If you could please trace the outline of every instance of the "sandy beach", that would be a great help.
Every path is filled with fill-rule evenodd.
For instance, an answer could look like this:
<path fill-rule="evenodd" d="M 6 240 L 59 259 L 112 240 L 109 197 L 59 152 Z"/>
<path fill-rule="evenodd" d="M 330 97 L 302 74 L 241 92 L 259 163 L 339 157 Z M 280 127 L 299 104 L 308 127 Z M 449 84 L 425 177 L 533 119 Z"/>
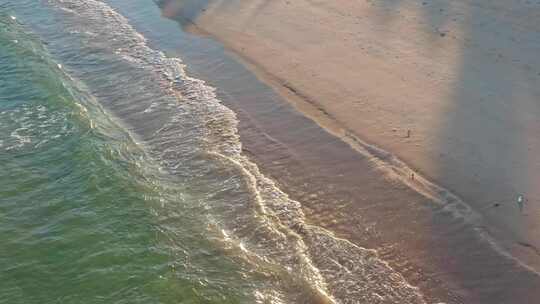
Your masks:
<path fill-rule="evenodd" d="M 0 299 L 16 304 L 69 302 L 76 303 L 394 304 L 532 304 L 540 300 L 540 200 L 539 82 L 540 70 L 538 26 L 540 3 L 494 0 L 418 1 L 222 0 L 6 0 L 0 6 L 0 214 Z"/>
<path fill-rule="evenodd" d="M 265 80 L 309 117 L 339 135 L 352 134 L 397 156 L 417 172 L 461 197 L 507 237 L 515 241 L 510 250 L 532 263 L 538 263 L 534 248 L 539 246 L 540 224 L 535 220 L 539 214 L 540 190 L 540 141 L 537 134 L 540 129 L 540 90 L 536 84 L 540 81 L 538 30 L 538 4 L 501 1 L 369 1 L 361 2 L 339 1 L 328 2 L 316 1 L 212 1 L 206 5 L 187 3 L 172 5 L 163 14 L 179 14 L 196 31 L 208 33 L 221 40 Z M 525 207 L 521 213 L 517 201 L 520 194 L 526 200 Z"/>
<path fill-rule="evenodd" d="M 540 73 L 538 30 L 539 5 L 531 2 L 510 3 L 506 1 L 332 1 L 209 1 L 173 1 L 162 6 L 163 15 L 180 21 L 193 32 L 217 38 L 248 67 L 300 112 L 330 133 L 323 132 L 285 106 L 269 105 L 267 100 L 245 102 L 235 108 L 244 124 L 243 139 L 247 152 L 295 198 L 301 202 L 315 222 L 363 245 L 369 244 L 391 260 L 391 264 L 433 299 L 456 303 L 486 303 L 495 299 L 500 303 L 527 303 L 539 281 L 534 273 L 515 280 L 514 262 L 533 272 L 539 270 L 540 223 L 536 220 L 540 211 L 540 140 L 537 134 L 540 129 L 539 81 Z M 496 239 L 496 247 L 509 254 L 510 263 L 501 262 L 486 249 L 494 244 L 476 239 L 485 232 Z M 437 190 L 438 185 L 473 209 L 449 211 L 432 202 L 438 200 L 451 206 L 455 198 Z M 389 229 L 394 221 L 404 224 L 405 231 Z M 316 195 L 309 189 L 322 189 Z M 520 211 L 520 196 L 525 204 Z"/>

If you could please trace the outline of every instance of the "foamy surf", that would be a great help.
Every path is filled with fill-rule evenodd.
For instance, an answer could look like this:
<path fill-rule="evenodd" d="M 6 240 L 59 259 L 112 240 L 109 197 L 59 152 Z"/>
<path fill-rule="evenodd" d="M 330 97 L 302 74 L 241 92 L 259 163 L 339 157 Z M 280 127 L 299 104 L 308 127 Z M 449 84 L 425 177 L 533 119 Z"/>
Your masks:
<path fill-rule="evenodd" d="M 159 98 L 152 100 L 152 86 L 144 103 L 138 104 L 109 102 L 105 107 L 126 124 L 168 173 L 190 183 L 194 188 L 206 190 L 205 203 L 209 208 L 210 229 L 221 233 L 221 242 L 231 254 L 249 264 L 272 282 L 272 289 L 257 291 L 254 297 L 263 303 L 426 303 L 418 289 L 408 284 L 403 277 L 377 256 L 375 251 L 363 248 L 336 237 L 330 232 L 319 227 L 307 224 L 299 203 L 292 200 L 259 171 L 258 167 L 243 154 L 235 114 L 217 99 L 213 89 L 200 80 L 187 76 L 181 59 L 170 58 L 148 46 L 144 37 L 135 31 L 125 18 L 101 1 L 70 1 L 58 0 L 51 3 L 82 21 L 80 25 L 74 23 L 72 33 L 91 32 L 85 38 L 89 44 L 99 44 L 103 53 L 116 56 L 126 64 L 147 77 L 140 85 L 153 84 L 160 88 Z M 167 113 L 166 119 L 155 125 L 150 123 L 160 113 Z"/>

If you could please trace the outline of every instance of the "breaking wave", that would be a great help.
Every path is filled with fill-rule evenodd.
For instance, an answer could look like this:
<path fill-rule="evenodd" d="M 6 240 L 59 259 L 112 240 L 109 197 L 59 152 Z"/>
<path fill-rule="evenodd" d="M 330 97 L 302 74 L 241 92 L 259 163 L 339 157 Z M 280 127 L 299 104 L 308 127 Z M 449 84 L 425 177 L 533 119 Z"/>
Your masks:
<path fill-rule="evenodd" d="M 166 173 L 198 195 L 199 202 L 204 205 L 208 213 L 208 229 L 216 236 L 214 241 L 232 257 L 250 265 L 255 272 L 271 282 L 268 289 L 258 291 L 253 295 L 261 303 L 426 303 L 418 289 L 408 284 L 402 276 L 379 258 L 376 251 L 363 248 L 336 236 L 326 230 L 308 223 L 299 203 L 291 199 L 271 180 L 263 175 L 255 164 L 242 153 L 242 145 L 238 134 L 236 114 L 223 105 L 216 96 L 214 89 L 200 80 L 187 76 L 182 59 L 168 57 L 163 53 L 149 47 L 144 37 L 135 31 L 125 18 L 102 1 L 49 0 L 53 6 L 60 9 L 66 20 L 66 32 L 81 45 L 79 50 L 67 51 L 59 55 L 76 76 L 83 81 L 102 106 L 122 123 Z M 81 65 L 81 57 L 94 64 Z"/>

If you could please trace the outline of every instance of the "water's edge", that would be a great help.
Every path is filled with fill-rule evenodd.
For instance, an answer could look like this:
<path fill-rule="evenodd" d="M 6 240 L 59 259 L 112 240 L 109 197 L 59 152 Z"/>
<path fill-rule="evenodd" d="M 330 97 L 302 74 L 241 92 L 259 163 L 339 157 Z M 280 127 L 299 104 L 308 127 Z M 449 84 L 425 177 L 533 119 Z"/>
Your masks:
<path fill-rule="evenodd" d="M 114 71 L 115 65 L 104 69 L 96 58 L 96 70 L 81 71 L 75 62 L 63 62 L 67 74 L 88 86 L 97 103 L 132 136 L 133 140 L 157 163 L 163 173 L 173 178 L 175 182 L 188 185 L 203 194 L 201 199 L 206 207 L 214 244 L 270 282 L 252 295 L 259 303 L 350 303 L 360 300 L 370 303 L 425 303 L 424 297 L 418 288 L 409 284 L 406 279 L 374 251 L 359 246 L 307 221 L 301 203 L 292 199 L 277 186 L 275 182 L 263 174 L 255 162 L 243 152 L 243 146 L 239 135 L 237 114 L 223 104 L 212 87 L 201 80 L 189 76 L 183 61 L 150 47 L 145 37 L 135 30 L 128 20 L 104 2 L 96 1 L 53 0 L 48 3 L 59 10 L 59 14 L 68 20 L 66 30 L 95 49 L 97 55 L 106 57 L 123 72 L 112 76 L 117 77 L 128 74 L 139 75 L 139 83 L 134 84 L 112 79 L 101 81 L 103 70 Z M 391 180 L 404 185 L 439 205 L 446 212 L 474 227 L 477 234 L 499 253 L 529 271 L 538 274 L 534 269 L 511 256 L 488 232 L 481 216 L 455 195 L 424 178 L 393 155 L 361 140 L 342 128 L 331 128 L 320 122 L 321 127 L 342 140 L 364 157 L 371 160 L 373 167 Z M 127 97 L 110 97 L 115 88 L 123 85 Z M 70 54 L 55 54 L 62 59 L 81 60 Z M 95 55 L 79 54 L 83 59 Z M 127 93 L 137 86 L 137 93 Z M 289 95 L 296 95 L 293 89 L 289 89 Z"/>
<path fill-rule="evenodd" d="M 92 47 L 95 54 L 112 59 L 118 69 L 133 70 L 146 76 L 138 85 L 153 93 L 160 90 L 161 95 L 139 96 L 137 104 L 132 100 L 107 100 L 109 89 L 127 84 L 99 81 L 100 76 L 93 71 L 76 72 L 76 63 L 62 62 L 83 82 L 91 82 L 89 89 L 106 111 L 117 118 L 168 174 L 188 184 L 210 189 L 206 203 L 213 211 L 215 230 L 221 231 L 223 243 L 245 263 L 262 272 L 270 272 L 279 279 L 272 284 L 276 290 L 259 295 L 261 302 L 273 297 L 285 302 L 325 303 L 350 301 L 354 298 L 362 298 L 368 301 L 398 301 L 404 303 L 424 303 L 421 293 L 377 256 L 376 252 L 359 247 L 319 227 L 307 224 L 299 203 L 290 199 L 270 180 L 261 174 L 257 166 L 242 154 L 242 147 L 239 140 L 235 115 L 216 98 L 214 90 L 202 81 L 187 76 L 181 59 L 167 57 L 161 52 L 149 48 L 144 37 L 135 31 L 124 17 L 101 1 L 49 1 L 60 10 L 65 19 L 76 18 L 80 23 L 70 22 L 65 30 L 85 40 L 85 47 Z"/>

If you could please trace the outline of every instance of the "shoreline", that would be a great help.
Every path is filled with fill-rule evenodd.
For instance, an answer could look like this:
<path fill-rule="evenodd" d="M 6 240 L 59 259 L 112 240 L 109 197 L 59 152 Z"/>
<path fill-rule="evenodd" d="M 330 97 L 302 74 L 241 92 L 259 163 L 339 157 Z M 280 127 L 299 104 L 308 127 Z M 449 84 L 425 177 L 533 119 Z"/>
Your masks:
<path fill-rule="evenodd" d="M 540 273 L 540 256 L 537 243 L 522 240 L 519 232 L 506 229 L 500 225 L 496 218 L 485 217 L 481 212 L 483 208 L 470 204 L 455 192 L 445 187 L 426 171 L 413 166 L 388 150 L 370 142 L 365 141 L 356 134 L 354 130 L 349 128 L 330 113 L 316 100 L 305 94 L 289 82 L 273 74 L 257 63 L 256 59 L 250 58 L 243 50 L 236 47 L 227 40 L 206 30 L 193 20 L 183 20 L 187 22 L 183 26 L 187 32 L 219 41 L 231 55 L 236 60 L 249 69 L 256 77 L 276 91 L 280 96 L 306 117 L 312 120 L 323 129 L 349 145 L 352 149 L 365 156 L 373 157 L 374 160 L 382 162 L 381 167 L 388 165 L 397 164 L 397 167 L 385 168 L 386 174 L 395 178 L 415 191 L 426 197 L 434 200 L 437 204 L 444 205 L 451 201 L 453 205 L 459 205 L 455 211 L 455 215 L 463 218 L 472 217 L 484 223 L 478 226 L 482 229 L 487 229 L 488 237 L 494 248 L 502 254 L 514 259 L 524 267 L 536 273 Z"/>
<path fill-rule="evenodd" d="M 236 71 L 222 61 L 221 54 L 217 54 L 217 68 L 208 66 L 204 79 L 227 96 L 219 96 L 223 103 L 237 114 L 239 121 L 239 131 L 245 154 L 256 163 L 264 174 L 276 181 L 280 188 L 301 204 L 310 224 L 314 223 L 361 247 L 376 250 L 380 258 L 405 277 L 411 285 L 418 286 L 428 302 L 464 303 L 506 303 L 510 300 L 525 302 L 535 295 L 538 278 L 494 251 L 488 240 L 480 240 L 475 227 L 454 216 L 443 206 L 437 206 L 424 196 L 401 183 L 387 177 L 368 155 L 353 150 L 350 145 L 322 128 L 288 103 L 259 86 L 253 86 L 252 75 Z M 285 92 L 296 91 L 291 85 Z M 344 266 L 344 262 L 340 260 L 338 264 Z"/>
<path fill-rule="evenodd" d="M 471 246 L 467 248 L 477 252 L 492 251 L 497 252 L 495 256 L 491 255 L 487 260 L 498 261 L 509 259 L 518 264 L 510 267 L 516 271 L 514 267 L 521 268 L 526 271 L 533 273 L 533 277 L 539 275 L 536 270 L 507 253 L 507 249 L 500 247 L 501 243 L 507 245 L 513 243 L 513 239 L 507 242 L 503 238 L 507 236 L 503 233 L 497 232 L 493 226 L 489 228 L 482 224 L 483 219 L 466 205 L 462 200 L 447 190 L 442 188 L 423 177 L 421 173 L 411 168 L 393 155 L 363 141 L 343 128 L 337 121 L 333 119 L 322 109 L 306 100 L 296 92 L 294 88 L 289 87 L 247 59 L 236 53 L 231 53 L 233 57 L 244 65 L 260 79 L 274 89 L 285 100 L 304 116 L 316 123 L 323 132 L 346 144 L 347 148 L 336 145 L 338 150 L 354 150 L 354 154 L 358 154 L 364 163 L 381 162 L 381 168 L 375 169 L 373 174 L 377 175 L 398 177 L 398 181 L 413 191 L 412 196 L 418 199 L 417 195 L 424 197 L 430 213 L 441 214 L 445 219 L 450 221 L 442 225 L 449 224 L 444 230 L 472 230 L 468 232 L 477 236 L 465 241 L 459 236 L 453 241 L 462 245 L 467 243 Z M 305 204 L 306 198 L 304 194 L 310 191 L 298 186 L 299 180 L 295 183 L 290 181 L 299 178 L 300 173 L 292 173 L 293 177 L 289 176 L 284 178 L 281 165 L 274 169 L 274 158 L 285 159 L 288 167 L 299 161 L 296 157 L 306 157 L 301 153 L 290 153 L 295 156 L 272 155 L 269 160 L 267 154 L 276 154 L 276 150 L 269 151 L 263 147 L 264 140 L 260 140 L 268 134 L 277 134 L 263 127 L 250 125 L 245 121 L 250 121 L 253 117 L 243 117 L 245 103 L 241 102 L 234 104 L 224 101 L 227 106 L 232 108 L 239 116 L 240 122 L 240 132 L 242 141 L 247 147 L 244 151 L 257 163 L 263 172 L 279 183 L 280 187 L 294 199 L 303 203 L 303 207 L 309 209 L 314 207 L 309 204 Z M 408 281 L 415 276 L 417 281 L 413 281 L 412 286 L 419 286 L 426 299 L 434 302 L 441 301 L 445 303 L 460 303 L 468 298 L 468 303 L 484 303 L 483 300 L 470 300 L 476 297 L 467 294 L 472 292 L 458 285 L 462 283 L 447 277 L 448 281 L 439 281 L 435 284 L 427 284 L 430 286 L 422 286 L 421 280 L 430 280 L 428 275 L 418 275 L 426 270 L 425 261 L 419 261 L 409 256 L 396 259 L 396 252 L 390 253 L 384 251 L 381 255 L 388 259 L 390 265 L 401 273 L 405 273 L 405 277 Z M 353 242 L 363 241 L 364 236 L 357 237 L 350 229 L 341 227 L 351 218 L 343 215 L 343 223 L 333 215 L 326 213 L 320 217 L 319 212 L 311 210 L 308 217 L 318 225 L 322 223 L 322 227 L 337 234 L 337 236 Z M 465 261 L 466 252 L 461 252 L 455 257 L 451 247 L 447 247 L 448 254 L 445 258 L 438 257 L 442 260 L 455 258 L 462 259 L 463 267 L 472 267 L 472 264 L 480 264 L 476 261 L 470 264 Z M 188 30 L 199 35 L 216 38 L 193 25 Z M 373 240 L 368 240 L 367 243 L 361 243 L 362 247 L 367 244 L 379 251 L 381 244 Z M 402 188 L 398 185 L 398 189 L 390 190 L 390 192 L 399 192 L 398 196 L 409 191 Z M 277 119 L 283 119 L 283 113 L 273 112 L 271 116 Z M 440 266 L 428 265 L 432 272 L 441 271 Z M 325 167 L 329 164 L 317 162 L 321 168 L 313 167 L 314 171 Z M 408 273 L 411 267 L 417 267 L 418 273 L 414 274 Z M 392 163 L 396 164 L 399 172 L 395 171 L 396 167 L 390 168 L 384 166 Z M 409 179 L 409 173 L 414 173 L 415 177 L 413 183 Z M 468 228 L 463 227 L 460 219 L 465 219 Z M 401 203 L 406 199 L 396 197 L 396 202 Z M 333 141 L 325 138 L 320 141 L 326 142 Z M 325 216 L 333 217 L 329 223 Z M 497 241 L 492 240 L 493 235 L 498 236 Z M 288 146 L 283 149 L 296 148 L 283 143 Z M 453 202 L 445 205 L 444 200 Z M 220 41 L 227 49 L 227 43 Z M 312 190 L 318 186 L 309 185 Z M 278 127 L 279 132 L 283 131 L 283 127 Z M 391 237 L 394 242 L 399 238 Z M 264 111 L 261 115 L 270 115 Z M 260 128 L 264 129 L 260 131 L 252 131 Z M 414 266 L 409 265 L 413 259 Z M 261 158 L 256 155 L 267 155 Z M 450 204 L 456 208 L 448 208 Z M 500 269 L 495 271 L 505 273 Z M 272 146 L 272 141 L 267 145 Z M 333 180 L 334 184 L 340 183 Z M 308 196 L 308 201 L 313 196 Z M 334 213 L 331 209 L 328 213 Z M 451 219 L 446 218 L 450 214 Z M 399 263 L 405 263 L 405 267 Z M 478 279 L 473 277 L 471 281 Z M 282 143 L 281 139 L 276 141 Z M 467 220 L 468 216 L 473 218 Z M 512 296 L 508 294 L 504 296 Z"/>
<path fill-rule="evenodd" d="M 72 267 L 54 282 L 55 292 L 17 292 L 22 300 L 34 297 L 84 297 L 93 277 L 83 276 L 70 288 L 61 288 L 79 265 L 83 274 L 102 273 L 121 289 L 95 285 L 103 299 L 147 299 L 164 302 L 193 301 L 248 303 L 269 303 L 478 304 L 526 304 L 540 296 L 540 274 L 511 255 L 493 238 L 495 226 L 460 198 L 430 181 L 395 155 L 369 143 L 326 102 L 333 83 L 309 88 L 265 66 L 256 57 L 243 57 L 211 34 L 192 34 L 178 27 L 171 12 L 146 0 L 60 0 L 33 7 L 15 2 L 17 20 L 36 32 L 29 37 L 43 52 L 35 52 L 37 62 L 45 62 L 45 73 L 56 86 L 45 88 L 43 96 L 60 96 L 38 100 L 37 110 L 25 106 L 6 113 L 15 120 L 15 132 L 5 134 L 36 152 L 44 151 L 59 162 L 78 165 L 65 167 L 61 179 L 74 186 L 74 205 L 56 199 L 66 190 L 64 183 L 54 182 L 55 168 L 49 166 L 52 178 L 39 181 L 51 198 L 44 198 L 48 216 L 36 235 L 29 225 L 21 225 L 21 235 L 36 236 L 36 242 L 56 252 L 59 242 L 82 252 L 83 262 L 97 256 L 96 263 L 81 263 L 81 258 L 72 254 Z M 51 261 L 38 256 L 12 255 L 20 274 L 21 282 L 32 288 L 31 266 L 48 269 Z M 237 14 L 230 4 L 244 5 L 258 13 L 290 2 L 233 2 L 217 0 L 219 12 Z M 66 159 L 60 150 L 37 149 L 43 141 L 20 142 L 23 134 L 35 132 L 66 143 Z M 190 19 L 207 10 L 205 0 L 169 0 L 196 5 L 178 13 Z M 16 200 L 28 205 L 19 220 L 26 224 L 25 214 L 44 214 L 40 205 L 14 192 Z M 528 253 L 536 251 L 535 245 L 510 236 L 505 239 Z M 28 45 L 24 32 L 14 42 L 14 66 L 18 65 L 18 47 Z M 351 2 L 339 0 L 329 3 L 299 0 L 320 9 Z M 104 239 L 84 226 L 102 228 L 104 223 L 111 236 Z M 361 121 L 364 108 L 341 104 Z M 89 239 L 104 240 L 98 248 L 71 241 Z M 107 243 L 120 239 L 129 240 L 115 251 L 107 250 Z M 74 124 L 73 140 L 61 141 L 66 126 Z M 110 265 L 122 266 L 121 276 L 108 276 L 101 269 L 118 270 Z M 23 69 L 19 80 L 34 82 L 34 76 Z M 27 92 L 14 77 L 15 91 Z M 402 141 L 415 141 L 408 130 Z M 23 250 L 25 238 L 15 240 Z M 280 57 L 296 53 L 284 49 Z M 7 211 L 21 215 L 17 206 Z M 285 67 L 284 73 L 303 67 Z M 36 87 L 43 86 L 38 72 Z M 257 23 L 256 13 L 247 19 Z M 21 148 L 22 156 L 34 156 Z M 39 161 L 29 167 L 40 170 Z M 327 73 L 340 80 L 335 70 Z M 56 272 L 52 267 L 42 277 Z M 35 179 L 31 169 L 28 181 Z M 111 255 L 125 259 L 106 259 Z M 7 296 L 14 295 L 8 285 Z"/>
<path fill-rule="evenodd" d="M 441 151 L 441 158 L 433 158 L 424 147 L 433 144 L 433 140 L 408 138 L 410 133 L 398 135 L 397 142 L 402 141 L 406 144 L 389 144 L 388 140 L 374 140 L 373 136 L 384 135 L 378 130 L 361 131 L 356 127 L 346 126 L 351 120 L 341 120 L 337 115 L 344 111 L 332 109 L 327 102 L 321 102 L 321 98 L 313 97 L 319 90 L 314 86 L 306 86 L 304 82 L 302 88 L 295 85 L 299 77 L 292 76 L 285 80 L 267 69 L 269 61 L 262 57 L 257 57 L 257 52 L 265 54 L 259 50 L 249 53 L 250 44 L 267 44 L 275 41 L 276 37 L 266 37 L 263 30 L 247 30 L 247 34 L 236 32 L 239 21 L 229 22 L 225 19 L 235 16 L 243 21 L 243 10 L 250 10 L 244 6 L 221 2 L 216 5 L 210 1 L 209 6 L 197 14 L 192 12 L 184 25 L 188 31 L 201 35 L 215 38 L 233 53 L 235 57 L 297 109 L 329 132 L 354 146 L 359 137 L 387 151 L 397 152 L 397 157 L 404 160 L 412 174 L 425 177 L 434 184 L 449 186 L 450 191 L 465 199 L 475 211 L 481 213 L 492 230 L 497 231 L 496 236 L 513 255 L 537 268 L 540 264 L 536 248 L 540 246 L 535 237 L 538 229 L 533 219 L 516 213 L 512 202 L 520 192 L 508 184 L 509 179 L 504 176 L 490 176 L 483 185 L 477 180 L 481 174 L 473 171 L 471 176 L 460 175 L 454 172 L 446 178 L 428 165 L 437 160 L 446 167 L 458 165 L 460 161 L 442 158 L 451 155 Z M 534 203 L 538 195 L 534 183 L 540 173 L 533 165 L 530 172 L 533 183 L 527 192 L 529 215 L 535 215 L 540 210 Z M 469 165 L 476 170 L 478 166 L 486 166 L 490 163 L 475 162 L 474 158 L 465 161 L 474 161 Z M 264 5 L 259 14 L 272 14 L 271 5 Z M 493 187 L 488 183 L 501 178 L 507 178 L 497 185 L 501 190 Z M 517 171 L 524 170 L 512 164 L 505 170 Z M 529 146 L 527 153 L 530 155 L 534 153 L 536 146 Z M 355 109 L 351 109 L 363 119 L 366 115 Z M 490 169 L 483 174 L 500 174 Z M 529 181 L 515 180 L 524 186 Z M 489 206 L 503 206 L 502 211 Z M 242 26 L 255 22 L 252 18 Z M 282 27 L 298 25 L 297 23 L 287 24 Z M 514 197 L 507 195 L 511 191 L 515 192 Z M 261 21 L 263 29 L 269 25 Z M 360 147 L 367 145 L 361 139 Z M 446 34 L 440 34 L 440 38 L 446 38 Z M 482 154 L 486 147 L 480 147 Z M 516 154 L 513 159 L 523 156 Z M 314 91 L 307 94 L 306 89 Z M 521 161 L 521 166 L 528 164 Z M 506 197 L 501 201 L 498 197 Z M 282 72 L 281 76 L 289 74 Z M 309 31 L 306 35 L 314 34 Z M 302 18 L 298 23 L 306 20 Z M 271 59 L 276 60 L 274 54 Z M 397 131 L 393 127 L 391 132 Z M 500 170 L 498 166 L 493 170 Z M 412 154 L 417 155 L 411 159 Z M 537 165 L 533 159 L 532 164 Z M 469 182 L 473 187 L 467 186 Z M 403 181 L 408 182 L 406 177 Z"/>

